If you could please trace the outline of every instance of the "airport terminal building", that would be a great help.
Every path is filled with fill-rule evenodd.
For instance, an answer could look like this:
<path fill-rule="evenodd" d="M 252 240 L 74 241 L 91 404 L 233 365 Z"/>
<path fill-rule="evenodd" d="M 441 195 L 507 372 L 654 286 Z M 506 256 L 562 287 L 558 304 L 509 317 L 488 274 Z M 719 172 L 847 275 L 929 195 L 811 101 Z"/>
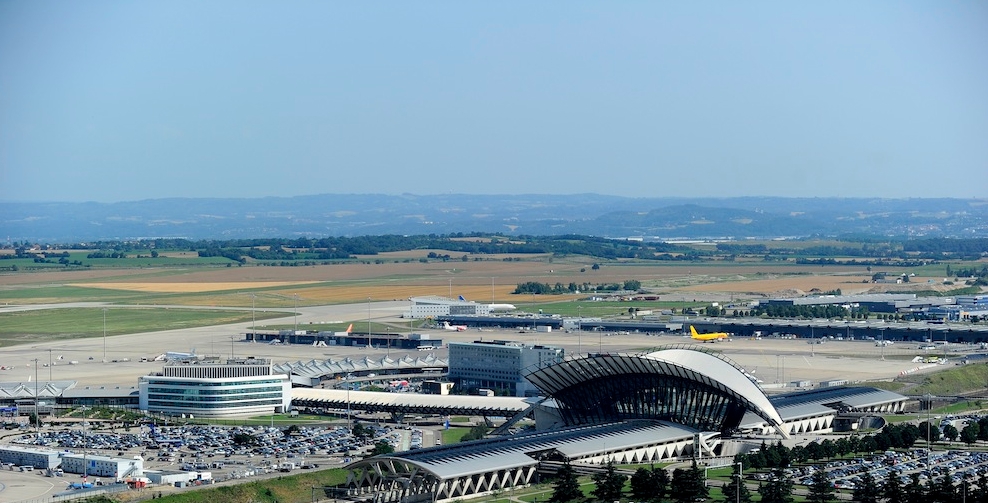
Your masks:
<path fill-rule="evenodd" d="M 718 458 L 728 460 L 750 442 L 743 440 L 746 435 L 768 435 L 781 439 L 796 433 L 829 431 L 841 412 L 899 410 L 907 397 L 868 388 L 835 388 L 770 400 L 739 366 L 717 354 L 684 344 L 641 354 L 597 354 L 534 366 L 526 371 L 526 378 L 539 388 L 541 397 L 527 399 L 529 407 L 515 416 L 534 411 L 536 428 L 528 433 L 362 459 L 348 466 L 348 491 L 351 497 L 373 496 L 375 502 L 442 502 L 479 496 L 535 483 L 539 473 L 554 473 L 562 461 L 578 466 L 598 466 L 612 460 L 615 464 L 665 462 L 695 458 Z M 510 398 L 490 397 L 488 406 Z"/>
<path fill-rule="evenodd" d="M 408 318 L 417 319 L 435 318 L 447 316 L 487 316 L 498 311 L 509 311 L 515 309 L 515 305 L 507 304 L 479 303 L 465 300 L 461 297 L 457 299 L 438 296 L 423 296 L 409 298 L 412 303 L 410 309 L 403 316 Z"/>
<path fill-rule="evenodd" d="M 540 391 L 523 376 L 523 370 L 535 366 L 545 366 L 563 361 L 564 350 L 558 347 L 526 344 L 518 342 L 500 341 L 476 341 L 470 343 L 450 342 L 448 346 L 449 350 L 449 378 L 461 389 L 479 388 L 502 389 L 514 396 L 536 396 Z"/>
<path fill-rule="evenodd" d="M 164 366 L 160 375 L 141 377 L 139 381 L 139 401 L 141 410 L 175 416 L 210 417 L 236 417 L 283 412 L 289 410 L 291 399 L 291 381 L 287 374 L 274 374 L 270 360 L 247 357 L 221 362 L 217 359 L 193 359 L 171 362 Z"/>

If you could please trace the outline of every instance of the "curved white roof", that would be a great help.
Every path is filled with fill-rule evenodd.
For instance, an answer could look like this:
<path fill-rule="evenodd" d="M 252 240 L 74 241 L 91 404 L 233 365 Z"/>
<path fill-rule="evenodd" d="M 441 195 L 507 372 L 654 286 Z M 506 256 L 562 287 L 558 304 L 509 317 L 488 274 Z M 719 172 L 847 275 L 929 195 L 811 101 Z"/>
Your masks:
<path fill-rule="evenodd" d="M 581 385 L 593 379 L 645 373 L 673 376 L 706 385 L 730 396 L 746 408 L 763 418 L 783 436 L 788 436 L 781 427 L 783 422 L 775 408 L 758 386 L 746 376 L 743 370 L 724 358 L 693 347 L 688 346 L 664 349 L 636 355 L 606 354 L 564 361 L 532 371 L 526 377 L 544 393 L 550 396 L 565 389 Z"/>
<path fill-rule="evenodd" d="M 788 436 L 780 428 L 783 422 L 775 407 L 761 389 L 744 374 L 741 370 L 725 360 L 708 353 L 689 349 L 666 349 L 642 355 L 646 358 L 665 361 L 690 370 L 701 376 L 719 383 L 727 387 L 735 394 L 745 398 L 751 405 L 756 413 L 771 423 L 775 426 L 781 435 Z"/>
<path fill-rule="evenodd" d="M 532 466 L 539 463 L 539 454 L 554 449 L 570 459 L 574 459 L 600 452 L 612 451 L 646 445 L 656 445 L 676 441 L 691 440 L 697 431 L 674 423 L 655 421 L 635 421 L 630 422 L 587 426 L 488 439 L 400 453 L 389 456 L 370 457 L 347 465 L 348 470 L 363 465 L 372 465 L 388 460 L 411 465 L 428 472 L 441 479 L 447 479 L 482 473 L 497 472 L 523 466 Z"/>

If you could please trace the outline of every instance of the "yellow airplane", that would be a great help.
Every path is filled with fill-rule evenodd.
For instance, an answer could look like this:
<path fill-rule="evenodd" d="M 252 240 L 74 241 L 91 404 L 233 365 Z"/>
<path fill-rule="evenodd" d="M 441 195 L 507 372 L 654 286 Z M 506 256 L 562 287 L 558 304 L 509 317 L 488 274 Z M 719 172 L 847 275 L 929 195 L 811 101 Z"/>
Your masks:
<path fill-rule="evenodd" d="M 692 339 L 701 341 L 706 342 L 715 342 L 720 339 L 725 339 L 729 338 L 729 334 L 724 332 L 717 332 L 700 334 L 696 330 L 692 325 L 690 325 L 691 337 Z"/>

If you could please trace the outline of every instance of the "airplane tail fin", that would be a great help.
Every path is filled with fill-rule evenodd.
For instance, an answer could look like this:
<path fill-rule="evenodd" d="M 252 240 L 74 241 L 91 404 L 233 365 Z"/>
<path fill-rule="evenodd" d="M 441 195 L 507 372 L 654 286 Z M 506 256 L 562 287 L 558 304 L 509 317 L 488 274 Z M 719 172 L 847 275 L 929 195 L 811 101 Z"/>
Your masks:
<path fill-rule="evenodd" d="M 351 333 L 353 329 L 353 324 L 351 323 L 348 327 L 346 331 L 347 334 Z"/>
<path fill-rule="evenodd" d="M 690 328 L 692 337 L 696 337 L 699 335 L 694 326 L 690 325 Z"/>
<path fill-rule="evenodd" d="M 460 301 L 464 301 L 466 300 L 462 295 L 458 295 L 460 296 L 458 297 Z"/>

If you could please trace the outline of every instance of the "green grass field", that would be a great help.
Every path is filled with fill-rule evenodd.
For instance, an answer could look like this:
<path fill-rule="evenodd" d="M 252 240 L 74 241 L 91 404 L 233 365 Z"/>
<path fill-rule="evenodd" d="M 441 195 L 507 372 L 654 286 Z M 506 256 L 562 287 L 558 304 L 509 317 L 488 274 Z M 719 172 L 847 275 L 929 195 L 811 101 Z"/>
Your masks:
<path fill-rule="evenodd" d="M 96 337 L 103 335 L 104 311 L 100 308 L 64 308 L 0 313 L 0 346 L 42 342 L 55 340 Z M 251 311 L 240 311 L 143 307 L 126 308 L 120 307 L 110 307 L 105 311 L 106 335 L 114 335 L 218 325 L 250 321 L 252 317 Z M 263 312 L 253 314 L 259 319 L 289 315 L 291 313 L 279 313 Z"/>

